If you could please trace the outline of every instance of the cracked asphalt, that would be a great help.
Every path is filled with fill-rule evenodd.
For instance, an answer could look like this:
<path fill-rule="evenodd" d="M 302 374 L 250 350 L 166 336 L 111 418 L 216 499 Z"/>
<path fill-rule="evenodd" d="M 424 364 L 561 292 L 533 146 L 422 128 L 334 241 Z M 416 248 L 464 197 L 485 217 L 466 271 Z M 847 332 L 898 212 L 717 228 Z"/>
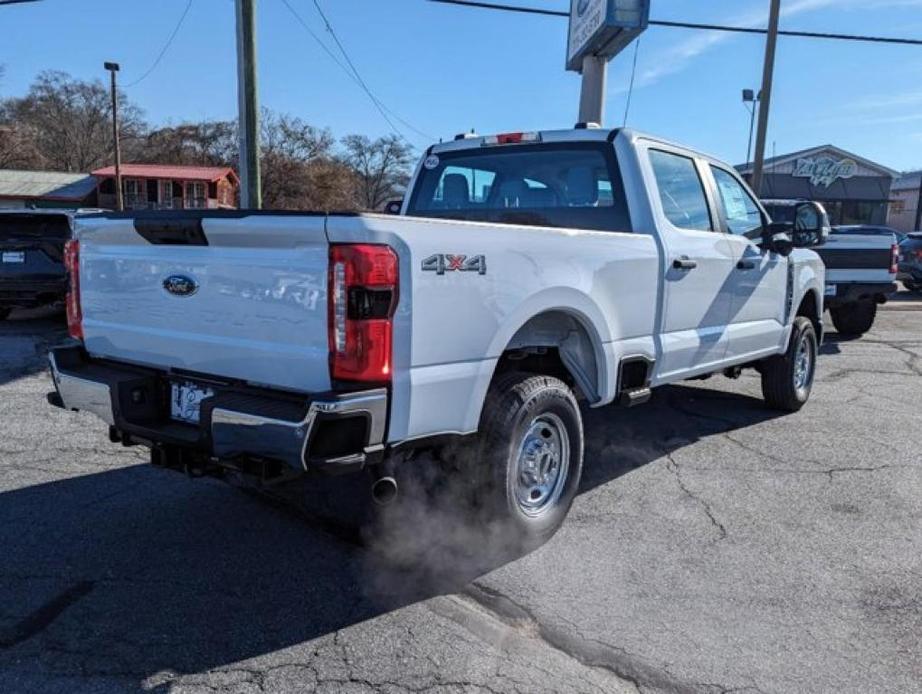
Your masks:
<path fill-rule="evenodd" d="M 860 340 L 841 340 L 833 331 L 823 349 L 812 399 L 800 414 L 784 416 L 762 409 L 757 376 L 747 373 L 734 382 L 721 377 L 659 389 L 650 404 L 629 411 L 612 407 L 585 411 L 588 440 L 584 486 L 563 529 L 544 547 L 524 557 L 504 557 L 480 567 L 464 551 L 441 557 L 439 572 L 385 565 L 344 520 L 331 519 L 328 509 L 362 502 L 366 487 L 355 480 L 320 481 L 298 509 L 218 480 L 193 480 L 146 465 L 143 451 L 109 444 L 104 426 L 90 415 L 55 411 L 43 399 L 51 386 L 42 353 L 65 337 L 58 315 L 23 313 L 0 325 L 0 687 L 1 692 L 793 692 L 919 692 L 922 673 L 922 465 L 919 442 L 922 395 L 922 304 L 903 297 L 880 311 L 874 330 Z M 403 533 L 422 542 L 451 529 L 435 514 L 422 514 Z"/>

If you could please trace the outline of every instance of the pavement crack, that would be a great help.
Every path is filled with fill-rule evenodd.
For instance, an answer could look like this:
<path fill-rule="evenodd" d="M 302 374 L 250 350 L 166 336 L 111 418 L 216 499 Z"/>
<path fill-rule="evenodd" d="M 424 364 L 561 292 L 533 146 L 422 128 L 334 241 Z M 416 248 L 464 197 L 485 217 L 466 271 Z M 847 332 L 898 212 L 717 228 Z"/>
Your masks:
<path fill-rule="evenodd" d="M 697 503 L 702 509 L 707 518 L 718 534 L 717 542 L 727 538 L 728 534 L 725 526 L 716 516 L 709 502 L 689 489 L 682 477 L 680 467 L 670 451 L 664 447 L 663 452 L 667 460 L 667 467 L 673 474 L 679 487 L 683 493 Z"/>
<path fill-rule="evenodd" d="M 43 631 L 55 621 L 65 610 L 91 592 L 95 588 L 95 583 L 91 581 L 81 581 L 72 585 L 7 630 L 0 631 L 0 648 L 9 648 L 30 639 Z"/>
<path fill-rule="evenodd" d="M 643 662 L 641 658 L 625 649 L 598 640 L 586 638 L 575 630 L 568 631 L 541 621 L 527 608 L 501 593 L 475 581 L 460 594 L 487 610 L 508 626 L 516 628 L 538 639 L 554 650 L 560 652 L 587 667 L 596 668 L 606 671 L 632 686 L 639 693 L 649 689 L 672 692 L 694 692 L 694 687 L 677 680 L 662 670 Z"/>

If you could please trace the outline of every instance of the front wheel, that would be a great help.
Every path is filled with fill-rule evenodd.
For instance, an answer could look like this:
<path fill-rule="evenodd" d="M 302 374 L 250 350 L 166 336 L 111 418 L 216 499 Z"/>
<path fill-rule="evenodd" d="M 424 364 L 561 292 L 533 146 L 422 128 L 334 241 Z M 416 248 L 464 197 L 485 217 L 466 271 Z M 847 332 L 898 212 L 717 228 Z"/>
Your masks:
<path fill-rule="evenodd" d="M 814 379 L 818 346 L 815 328 L 807 317 L 797 316 L 794 321 L 787 351 L 782 355 L 769 358 L 765 361 L 761 370 L 761 377 L 763 396 L 768 406 L 772 408 L 790 412 L 798 411 L 808 400 Z"/>
<path fill-rule="evenodd" d="M 499 377 L 489 391 L 483 410 L 477 444 L 473 448 L 478 455 L 467 463 L 477 466 L 476 504 L 487 513 L 488 521 L 499 525 L 510 540 L 517 541 L 520 549 L 529 550 L 547 541 L 561 526 L 576 495 L 582 471 L 584 438 L 580 411 L 573 393 L 565 383 L 555 377 L 514 372 Z"/>
<path fill-rule="evenodd" d="M 858 336 L 862 335 L 870 330 L 876 317 L 877 305 L 873 300 L 866 300 L 848 304 L 830 309 L 833 324 L 839 333 L 845 335 Z"/>

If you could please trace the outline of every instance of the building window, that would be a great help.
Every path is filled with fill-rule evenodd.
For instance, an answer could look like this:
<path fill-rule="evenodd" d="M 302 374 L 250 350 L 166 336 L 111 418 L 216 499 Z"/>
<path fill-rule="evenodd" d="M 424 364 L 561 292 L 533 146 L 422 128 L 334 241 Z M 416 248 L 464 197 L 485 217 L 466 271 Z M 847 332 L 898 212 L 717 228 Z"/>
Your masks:
<path fill-rule="evenodd" d="M 161 208 L 170 209 L 173 207 L 173 183 L 169 180 L 162 180 L 160 183 L 160 193 L 159 204 Z"/>
<path fill-rule="evenodd" d="M 146 208 L 147 202 L 144 196 L 144 188 L 143 181 L 139 179 L 123 179 L 123 200 L 125 208 L 134 209 Z"/>
<path fill-rule="evenodd" d="M 206 191 L 206 184 L 203 182 L 187 182 L 185 185 L 185 208 L 204 208 L 207 206 Z"/>

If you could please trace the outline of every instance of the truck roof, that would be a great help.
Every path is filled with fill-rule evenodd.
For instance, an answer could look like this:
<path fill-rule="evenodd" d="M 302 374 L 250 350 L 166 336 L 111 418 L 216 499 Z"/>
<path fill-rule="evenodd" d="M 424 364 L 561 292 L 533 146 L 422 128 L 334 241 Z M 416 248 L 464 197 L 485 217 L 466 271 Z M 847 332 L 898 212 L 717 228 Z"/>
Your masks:
<path fill-rule="evenodd" d="M 515 135 L 534 136 L 534 143 L 585 142 L 612 141 L 617 135 L 633 141 L 643 139 L 678 148 L 716 162 L 721 160 L 686 145 L 630 128 L 615 128 L 587 127 L 552 130 L 524 131 L 520 132 L 482 135 L 476 134 L 460 134 L 453 140 L 432 145 L 425 154 L 435 154 L 481 148 L 487 146 L 506 146 L 499 143 L 489 141 L 493 138 Z"/>

